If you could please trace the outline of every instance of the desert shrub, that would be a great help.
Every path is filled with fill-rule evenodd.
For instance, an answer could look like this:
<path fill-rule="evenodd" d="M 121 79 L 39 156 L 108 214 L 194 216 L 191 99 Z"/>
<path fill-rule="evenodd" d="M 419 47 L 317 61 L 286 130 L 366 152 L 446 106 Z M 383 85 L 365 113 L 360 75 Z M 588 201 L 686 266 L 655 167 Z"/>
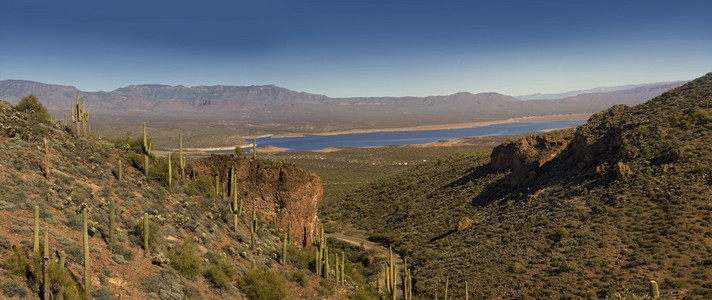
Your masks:
<path fill-rule="evenodd" d="M 136 221 L 130 232 L 130 238 L 131 242 L 138 246 L 143 247 L 144 243 L 144 231 L 143 218 Z M 151 251 L 155 250 L 158 246 L 160 241 L 160 234 L 159 236 L 160 227 L 157 223 L 152 221 L 149 215 L 149 226 L 148 241 L 149 247 Z"/>
<path fill-rule="evenodd" d="M 199 289 L 194 286 L 190 285 L 185 285 L 182 290 L 187 300 L 202 300 L 204 299 Z"/>
<path fill-rule="evenodd" d="M 668 278 L 665 280 L 665 284 L 666 284 L 673 288 L 687 288 L 690 284 L 687 280 L 680 278 Z"/>
<path fill-rule="evenodd" d="M 249 299 L 255 300 L 282 299 L 286 298 L 287 294 L 284 284 L 284 278 L 276 271 L 272 271 L 262 267 L 258 268 L 251 268 L 239 281 L 239 287 Z"/>
<path fill-rule="evenodd" d="M 0 291 L 5 295 L 9 297 L 13 297 L 17 296 L 19 298 L 23 299 L 27 297 L 30 291 L 23 286 L 21 282 L 17 280 L 11 279 L 12 280 L 7 280 L 0 283 Z"/>
<path fill-rule="evenodd" d="M 148 177 L 152 179 L 156 180 L 167 185 L 168 181 L 168 161 L 167 157 L 158 157 L 160 158 L 149 160 L 149 166 Z M 174 161 L 178 159 L 177 156 L 173 156 L 171 164 L 172 164 L 172 170 L 171 177 L 175 180 L 178 176 L 178 170 L 177 163 Z"/>
<path fill-rule="evenodd" d="M 558 227 L 560 228 L 556 228 L 555 233 L 555 237 L 556 241 L 560 241 L 564 240 L 570 236 L 570 234 L 568 230 L 562 227 Z"/>
<path fill-rule="evenodd" d="M 195 180 L 190 181 L 185 191 L 189 196 L 198 195 L 204 195 L 212 198 L 216 196 L 215 191 L 213 180 L 205 176 L 200 175 L 193 179 Z"/>
<path fill-rule="evenodd" d="M 42 104 L 38 102 L 38 98 L 31 94 L 21 99 L 21 100 L 15 107 L 15 109 L 27 115 L 28 119 L 38 122 L 45 122 L 49 120 L 50 116 L 46 108 Z"/>
<path fill-rule="evenodd" d="M 296 267 L 302 269 L 306 269 L 310 266 L 310 262 L 313 266 L 314 254 L 314 249 L 311 245 L 307 247 L 303 248 L 297 246 L 290 243 L 287 248 L 287 261 L 294 265 Z"/>
<path fill-rule="evenodd" d="M 183 275 L 191 278 L 199 274 L 202 263 L 201 259 L 194 254 L 197 252 L 197 247 L 191 239 L 187 238 L 182 245 L 180 245 L 172 249 L 168 253 L 168 258 L 170 258 L 170 265 L 180 273 Z"/>
<path fill-rule="evenodd" d="M 235 268 L 227 258 L 223 255 L 215 259 L 210 265 L 210 266 L 203 271 L 203 276 L 211 282 L 215 287 L 223 289 L 229 290 L 231 286 L 230 282 L 230 278 L 236 274 L 237 272 Z"/>
<path fill-rule="evenodd" d="M 518 274 L 524 273 L 525 270 L 523 265 L 521 263 L 517 262 L 516 262 L 511 265 L 509 270 L 513 273 Z"/>
<path fill-rule="evenodd" d="M 131 261 L 134 257 L 134 252 L 124 246 L 124 244 L 123 244 L 115 242 L 110 246 L 110 249 L 113 253 L 121 255 L 124 259 Z"/>
<path fill-rule="evenodd" d="M 108 288 L 104 287 L 100 288 L 91 292 L 92 296 L 93 299 L 102 300 L 111 300 L 116 299 L 113 293 Z M 72 299 L 74 298 L 69 298 Z"/>
<path fill-rule="evenodd" d="M 82 294 L 80 286 L 76 281 L 72 275 L 66 268 L 62 268 L 59 263 L 52 263 L 49 268 L 50 288 L 53 295 L 59 295 L 60 291 L 64 292 L 63 293 L 64 299 L 77 299 L 81 298 Z"/>
<path fill-rule="evenodd" d="M 296 282 L 302 287 L 306 287 L 310 284 L 309 283 L 308 279 L 303 271 L 299 270 L 295 270 L 290 273 L 290 279 L 295 282 Z"/>
<path fill-rule="evenodd" d="M 349 296 L 348 294 L 348 299 L 353 300 L 369 300 L 380 299 L 380 298 L 379 294 L 370 287 L 366 286 L 360 286 L 354 290 Z"/>
<path fill-rule="evenodd" d="M 11 255 L 3 261 L 3 268 L 6 270 L 6 274 L 11 277 L 26 277 L 28 270 L 28 264 L 27 259 L 24 248 L 20 247 L 14 247 Z"/>
<path fill-rule="evenodd" d="M 0 235 L 0 249 L 9 249 L 11 248 L 11 244 L 5 235 Z"/>

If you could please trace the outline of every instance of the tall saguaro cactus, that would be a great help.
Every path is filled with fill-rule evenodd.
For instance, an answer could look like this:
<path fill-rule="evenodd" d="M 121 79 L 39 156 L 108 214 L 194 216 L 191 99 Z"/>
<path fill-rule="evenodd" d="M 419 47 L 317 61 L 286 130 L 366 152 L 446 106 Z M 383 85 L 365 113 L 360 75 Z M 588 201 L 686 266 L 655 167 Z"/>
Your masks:
<path fill-rule="evenodd" d="M 80 92 L 77 91 L 76 99 L 76 103 L 69 102 L 72 107 L 71 116 L 72 122 L 76 123 L 75 124 L 75 133 L 77 137 L 82 136 L 82 127 L 85 135 L 87 133 L 87 123 L 89 118 L 89 114 L 85 109 L 85 100 L 83 97 L 81 106 L 79 103 L 79 96 Z"/>
<path fill-rule="evenodd" d="M 109 223 L 109 245 L 112 246 L 114 241 L 115 221 L 115 200 L 112 198 L 110 201 Z"/>
<path fill-rule="evenodd" d="M 184 183 L 185 179 L 185 160 L 183 155 L 183 151 L 182 134 L 179 134 L 179 164 L 181 179 Z"/>
<path fill-rule="evenodd" d="M 253 138 L 253 147 L 252 152 L 253 156 L 253 160 L 256 160 L 256 138 Z"/>
<path fill-rule="evenodd" d="M 256 208 L 255 203 L 256 202 L 253 202 L 252 215 L 252 219 L 250 223 L 251 243 L 249 248 L 254 249 L 255 240 L 255 236 L 257 228 Z"/>
<path fill-rule="evenodd" d="M 168 156 L 168 172 L 167 177 L 168 175 L 168 181 L 169 189 L 172 188 L 172 167 L 171 154 L 169 151 Z"/>
<path fill-rule="evenodd" d="M 147 123 L 143 122 L 143 141 L 142 148 L 144 159 L 144 170 L 145 176 L 148 176 L 149 156 L 151 152 L 153 145 L 147 138 L 146 131 L 146 124 Z"/>
<path fill-rule="evenodd" d="M 660 295 L 657 282 L 653 280 L 649 282 L 649 296 L 653 299 L 659 299 L 660 297 Z"/>
<path fill-rule="evenodd" d="M 282 242 L 282 251 L 281 264 L 284 265 L 286 264 L 287 248 L 287 243 L 288 243 L 287 239 L 287 235 L 285 232 L 284 237 L 284 238 Z"/>
<path fill-rule="evenodd" d="M 48 142 L 47 138 L 44 138 L 45 154 L 44 159 L 45 171 L 45 175 L 48 180 L 49 178 L 49 149 Z"/>
<path fill-rule="evenodd" d="M 39 208 L 38 206 L 34 206 L 34 224 L 33 231 L 34 229 L 33 238 L 33 254 L 36 258 L 40 254 L 39 251 Z"/>
<path fill-rule="evenodd" d="M 87 208 L 86 206 L 82 208 L 82 216 L 83 222 L 82 231 L 83 237 L 84 271 L 84 279 L 85 299 L 91 300 L 91 273 L 90 269 L 89 246 L 88 236 L 87 213 Z"/>
<path fill-rule="evenodd" d="M 43 277 L 43 299 L 50 300 L 49 266 L 49 250 L 48 227 L 45 227 L 44 236 L 43 263 L 42 267 Z"/>
<path fill-rule="evenodd" d="M 143 222 L 143 233 L 144 245 L 144 249 L 148 254 L 149 250 L 149 231 L 148 214 L 146 213 L 144 213 Z"/>

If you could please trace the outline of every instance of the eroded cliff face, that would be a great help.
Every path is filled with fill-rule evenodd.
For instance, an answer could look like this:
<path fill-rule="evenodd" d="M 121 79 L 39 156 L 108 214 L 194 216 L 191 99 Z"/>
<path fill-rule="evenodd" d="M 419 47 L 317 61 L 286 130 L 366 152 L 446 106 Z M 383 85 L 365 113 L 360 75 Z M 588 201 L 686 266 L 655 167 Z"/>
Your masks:
<path fill-rule="evenodd" d="M 494 148 L 491 157 L 491 166 L 496 169 L 515 168 L 524 167 L 531 164 L 538 167 L 557 156 L 568 144 L 567 139 L 552 137 L 549 135 L 532 135 L 520 139 L 516 141 L 500 145 Z"/>
<path fill-rule="evenodd" d="M 313 230 L 319 203 L 322 199 L 323 191 L 320 177 L 316 174 L 297 167 L 291 164 L 260 160 L 237 159 L 226 155 L 212 155 L 209 157 L 187 165 L 187 173 L 196 176 L 206 176 L 214 179 L 218 174 L 220 184 L 225 191 L 229 191 L 230 171 L 234 167 L 238 199 L 243 199 L 243 211 L 248 214 L 252 214 L 252 206 L 254 202 L 257 212 L 264 221 L 272 224 L 286 232 L 291 221 L 291 236 L 293 241 L 303 246 L 311 242 L 310 235 Z"/>

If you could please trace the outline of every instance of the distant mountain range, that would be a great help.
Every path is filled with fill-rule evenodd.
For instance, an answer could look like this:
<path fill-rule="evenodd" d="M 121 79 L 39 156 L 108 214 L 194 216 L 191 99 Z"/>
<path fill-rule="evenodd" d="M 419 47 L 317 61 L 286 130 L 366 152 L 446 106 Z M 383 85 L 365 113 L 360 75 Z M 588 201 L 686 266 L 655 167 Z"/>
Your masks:
<path fill-rule="evenodd" d="M 556 99 L 560 99 L 577 96 L 583 94 L 602 93 L 606 93 L 633 89 L 641 87 L 657 85 L 662 85 L 675 82 L 662 82 L 658 83 L 636 84 L 624 85 L 608 87 L 599 87 L 590 89 L 582 90 L 578 90 L 559 93 L 544 94 L 538 93 L 526 95 L 514 96 L 518 99 L 523 100 L 535 100 Z"/>
<path fill-rule="evenodd" d="M 634 86 L 627 89 L 615 89 L 594 93 L 581 93 L 563 98 L 525 101 L 514 97 L 491 92 L 475 94 L 463 92 L 445 96 L 413 97 L 377 97 L 331 98 L 327 96 L 294 91 L 272 85 L 258 86 L 199 86 L 193 87 L 158 85 L 132 85 L 109 92 L 81 92 L 79 97 L 86 98 L 88 110 L 99 113 L 137 113 L 229 115 L 234 117 L 268 115 L 295 115 L 320 113 L 347 114 L 370 114 L 392 116 L 392 114 L 472 114 L 476 113 L 497 114 L 525 114 L 595 112 L 615 104 L 636 105 L 684 83 L 683 81 Z M 52 111 L 68 110 L 71 101 L 76 98 L 76 87 L 56 85 L 22 80 L 0 80 L 0 99 L 14 103 L 28 94 L 33 94 Z"/>

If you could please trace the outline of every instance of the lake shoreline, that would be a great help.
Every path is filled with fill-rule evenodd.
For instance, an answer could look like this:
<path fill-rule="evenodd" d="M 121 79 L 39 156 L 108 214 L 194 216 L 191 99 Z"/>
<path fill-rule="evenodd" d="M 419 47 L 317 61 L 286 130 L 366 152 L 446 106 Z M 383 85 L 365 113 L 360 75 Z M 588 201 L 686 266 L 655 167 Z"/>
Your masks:
<path fill-rule="evenodd" d="M 264 135 L 257 138 L 269 137 L 274 138 L 303 137 L 308 135 L 315 136 L 329 136 L 346 134 L 365 133 L 387 132 L 410 131 L 441 130 L 467 128 L 478 127 L 501 124 L 525 122 L 567 121 L 580 120 L 588 119 L 593 113 L 580 113 L 576 114 L 564 114 L 540 116 L 534 116 L 511 118 L 503 120 L 476 122 L 418 126 L 408 127 L 353 130 L 328 132 L 320 133 L 298 134 L 284 134 Z M 194 153 L 204 153 L 229 151 L 233 150 L 237 146 L 232 146 L 197 148 L 184 148 L 184 151 Z M 436 142 L 424 144 L 413 144 L 412 146 L 426 147 L 443 146 L 451 146 L 459 144 L 458 139 L 454 139 L 447 142 Z M 291 149 L 270 146 L 262 147 L 258 146 L 258 150 L 264 152 L 283 152 Z M 316 150 L 310 150 L 316 152 L 328 152 L 339 151 L 341 147 L 327 147 L 327 148 Z M 239 146 L 248 149 L 253 145 L 250 142 Z M 560 129 L 552 129 L 546 131 L 558 130 Z M 172 149 L 169 151 L 174 151 L 178 149 Z"/>
<path fill-rule="evenodd" d="M 433 130 L 450 129 L 467 128 L 484 126 L 500 124 L 522 122 L 564 121 L 581 120 L 586 120 L 594 113 L 576 113 L 574 114 L 561 114 L 538 116 L 530 116 L 511 118 L 501 120 L 459 123 L 415 126 L 407 127 L 368 129 L 360 129 L 339 131 L 335 131 L 319 133 L 303 133 L 281 134 L 269 134 L 260 136 L 256 138 L 270 137 L 274 138 L 297 137 L 304 137 L 305 135 L 324 136 L 358 133 L 391 132 L 396 131 L 410 131 Z"/>

